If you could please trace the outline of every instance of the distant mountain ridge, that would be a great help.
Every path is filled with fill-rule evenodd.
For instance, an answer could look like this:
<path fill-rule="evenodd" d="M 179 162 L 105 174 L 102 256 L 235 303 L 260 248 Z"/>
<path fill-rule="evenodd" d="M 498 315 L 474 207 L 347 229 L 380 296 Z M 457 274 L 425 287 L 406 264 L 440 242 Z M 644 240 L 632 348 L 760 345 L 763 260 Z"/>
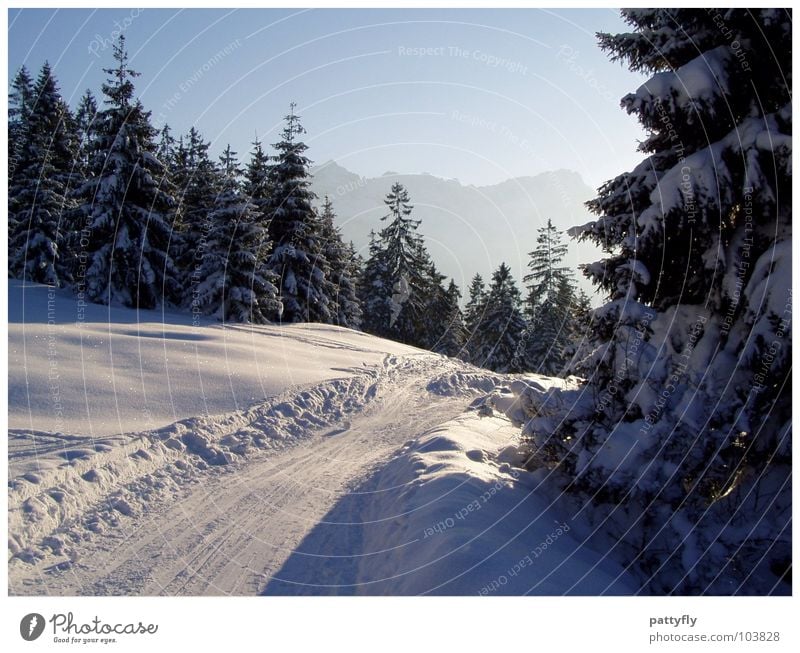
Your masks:
<path fill-rule="evenodd" d="M 380 218 L 388 213 L 383 201 L 392 184 L 399 181 L 408 189 L 414 208 L 413 216 L 422 221 L 420 230 L 437 265 L 444 274 L 455 279 L 463 290 L 476 272 L 488 279 L 502 260 L 509 264 L 516 280 L 521 283 L 528 261 L 528 254 L 535 246 L 537 229 L 545 224 L 549 217 L 561 231 L 592 219 L 583 202 L 596 195 L 576 171 L 564 170 L 550 171 L 533 176 L 521 177 L 486 186 L 464 185 L 456 179 L 444 179 L 427 173 L 413 174 L 386 173 L 379 177 L 366 178 L 350 171 L 333 161 L 312 168 L 314 179 L 312 186 L 320 204 L 326 195 L 332 200 L 345 239 L 353 241 L 362 255 L 367 256 L 370 230 L 378 231 L 384 224 Z M 577 268 L 578 263 L 596 260 L 600 252 L 590 244 L 570 242 L 569 265 Z M 582 287 L 589 289 L 576 270 Z"/>

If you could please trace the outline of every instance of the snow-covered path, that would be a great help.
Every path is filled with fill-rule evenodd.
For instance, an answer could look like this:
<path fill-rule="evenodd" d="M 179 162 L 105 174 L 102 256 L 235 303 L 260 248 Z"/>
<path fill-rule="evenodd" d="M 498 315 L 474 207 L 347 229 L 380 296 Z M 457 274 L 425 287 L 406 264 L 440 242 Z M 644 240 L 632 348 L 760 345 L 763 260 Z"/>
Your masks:
<path fill-rule="evenodd" d="M 251 595 L 260 593 L 308 533 L 313 530 L 338 501 L 390 458 L 404 443 L 463 412 L 469 400 L 462 396 L 430 392 L 427 387 L 433 375 L 455 371 L 459 365 L 437 356 L 423 355 L 401 358 L 387 357 L 384 371 L 374 382 L 359 386 L 360 398 L 368 397 L 363 409 L 336 423 L 325 425 L 288 448 L 256 453 L 230 465 L 205 469 L 199 482 L 184 484 L 170 498 L 154 501 L 136 517 L 121 520 L 116 527 L 80 543 L 67 565 L 14 563 L 10 568 L 10 590 L 11 594 Z M 359 397 L 340 397 L 338 403 L 342 405 Z"/>
<path fill-rule="evenodd" d="M 534 387 L 538 393 L 564 381 L 533 375 L 525 380 L 495 374 L 458 361 L 355 331 L 326 325 L 240 326 L 187 322 L 186 316 L 79 304 L 68 292 L 9 281 L 8 573 L 10 595 L 500 594 L 630 593 L 633 586 L 624 570 L 603 553 L 572 506 L 554 497 L 547 470 L 526 471 L 518 458 L 520 388 Z"/>

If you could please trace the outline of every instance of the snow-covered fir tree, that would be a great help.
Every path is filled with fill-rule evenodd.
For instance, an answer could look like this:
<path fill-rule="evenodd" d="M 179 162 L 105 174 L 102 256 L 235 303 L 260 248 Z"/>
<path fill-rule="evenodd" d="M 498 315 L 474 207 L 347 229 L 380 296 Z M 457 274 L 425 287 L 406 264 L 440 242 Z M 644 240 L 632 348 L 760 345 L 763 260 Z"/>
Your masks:
<path fill-rule="evenodd" d="M 165 124 L 158 132 L 158 144 L 156 154 L 159 160 L 165 168 L 165 173 L 170 175 L 176 153 L 176 140 L 172 135 L 172 131 L 169 125 Z"/>
<path fill-rule="evenodd" d="M 486 302 L 486 289 L 485 284 L 481 275 L 476 273 L 472 279 L 468 291 L 468 297 L 464 311 L 464 321 L 467 333 L 466 350 L 467 357 L 472 361 L 472 357 L 471 353 L 474 349 L 475 338 L 484 315 Z"/>
<path fill-rule="evenodd" d="M 528 290 L 525 311 L 528 323 L 518 349 L 516 367 L 548 375 L 555 376 L 562 374 L 569 359 L 570 350 L 575 334 L 573 330 L 575 323 L 572 312 L 576 303 L 575 286 L 572 271 L 563 262 L 568 250 L 567 245 L 561 241 L 561 234 L 548 218 L 547 224 L 538 229 L 537 245 L 530 254 L 529 273 L 524 277 Z"/>
<path fill-rule="evenodd" d="M 256 206 L 259 215 L 259 219 L 263 226 L 268 227 L 270 190 L 269 180 L 270 170 L 270 157 L 265 153 L 261 141 L 257 139 L 252 143 L 253 149 L 244 174 L 244 191 L 250 202 Z"/>
<path fill-rule="evenodd" d="M 283 302 L 282 321 L 290 323 L 299 322 L 315 322 L 330 323 L 335 319 L 332 303 L 333 286 L 327 277 L 328 265 L 322 253 L 321 222 L 312 205 L 314 195 L 310 188 L 310 161 L 304 154 L 308 147 L 299 138 L 305 131 L 294 111 L 296 105 L 292 102 L 280 142 L 274 145 L 276 153 L 269 177 L 269 200 L 267 204 L 270 237 L 274 247 L 269 264 L 279 279 L 280 296 Z"/>
<path fill-rule="evenodd" d="M 591 370 L 579 369 L 579 362 L 576 358 L 577 353 L 583 350 L 591 334 L 592 329 L 593 311 L 590 298 L 581 288 L 574 297 L 574 301 L 571 307 L 570 327 L 571 333 L 571 339 L 565 350 L 567 362 L 564 371 L 581 376 L 591 376 Z"/>
<path fill-rule="evenodd" d="M 17 170 L 25 164 L 24 158 L 26 154 L 23 150 L 25 142 L 25 132 L 34 100 L 33 79 L 24 64 L 18 71 L 13 80 L 8 100 L 8 174 L 9 184 L 12 183 Z M 13 195 L 9 194 L 9 203 Z M 16 212 L 9 210 L 10 214 Z"/>
<path fill-rule="evenodd" d="M 171 177 L 175 188 L 176 198 L 176 216 L 175 229 L 172 236 L 171 249 L 177 267 L 180 272 L 181 304 L 190 307 L 195 300 L 201 278 L 200 272 L 208 245 L 207 239 L 212 227 L 211 213 L 224 183 L 223 175 L 216 163 L 212 161 L 208 153 L 209 145 L 196 128 L 192 126 L 186 136 L 179 138 L 174 152 Z"/>
<path fill-rule="evenodd" d="M 444 294 L 445 301 L 441 315 L 444 330 L 434 346 L 434 351 L 452 357 L 465 358 L 465 346 L 467 339 L 467 331 L 464 321 L 464 317 L 460 307 L 461 293 L 455 281 L 451 280 Z"/>
<path fill-rule="evenodd" d="M 331 200 L 325 196 L 320 216 L 323 255 L 329 264 L 329 279 L 334 289 L 334 294 L 332 298 L 335 315 L 334 323 L 344 327 L 357 329 L 361 326 L 362 314 L 356 287 L 358 279 L 357 270 L 353 269 L 354 253 L 352 245 L 344 243 L 339 229 L 335 224 L 335 212 Z"/>
<path fill-rule="evenodd" d="M 209 218 L 211 226 L 204 242 L 204 248 L 191 305 L 193 312 L 209 315 L 226 322 L 265 323 L 273 319 L 279 319 L 282 308 L 275 283 L 277 279 L 266 264 L 269 247 L 267 228 L 260 223 L 257 209 L 244 193 L 239 180 L 240 172 L 234 151 L 228 146 L 221 157 L 222 183 Z"/>
<path fill-rule="evenodd" d="M 77 289 L 91 301 L 101 303 L 120 303 L 129 307 L 152 308 L 177 296 L 176 271 L 168 251 L 171 228 L 167 216 L 175 200 L 163 186 L 163 167 L 156 156 L 155 131 L 150 122 L 150 115 L 135 97 L 133 79 L 139 74 L 129 69 L 124 34 L 112 48 L 117 67 L 103 70 L 110 76 L 102 88 L 106 106 L 98 115 L 95 127 L 95 146 L 89 164 L 89 177 L 79 191 L 81 220 L 81 242 L 85 245 L 80 253 L 76 279 Z"/>
<path fill-rule="evenodd" d="M 440 317 L 449 313 L 450 307 L 450 299 L 447 294 L 447 289 L 444 284 L 446 277 L 441 273 L 430 258 L 423 280 L 424 284 L 422 310 L 420 314 L 420 320 L 417 326 L 421 345 L 430 350 L 439 351 L 441 341 L 447 331 L 447 324 Z"/>
<path fill-rule="evenodd" d="M 526 324 L 520 307 L 521 303 L 520 294 L 509 268 L 504 262 L 493 274 L 492 282 L 488 290 L 479 326 L 471 339 L 471 363 L 500 372 L 510 372 L 517 371 L 515 367 L 515 355 Z"/>
<path fill-rule="evenodd" d="M 376 233 L 372 230 L 369 237 L 368 257 L 364 263 L 362 273 L 358 280 L 357 286 L 359 302 L 363 311 L 362 327 L 364 331 L 376 335 L 383 335 L 387 332 L 391 317 L 391 304 L 387 299 L 387 293 L 391 296 L 390 289 L 388 267 L 384 251 Z"/>
<path fill-rule="evenodd" d="M 553 391 L 546 405 L 534 406 L 527 428 L 535 460 L 560 467 L 570 488 L 595 504 L 592 515 L 624 562 L 640 572 L 643 589 L 657 593 L 756 594 L 792 592 L 788 579 L 791 562 L 791 87 L 786 75 L 791 68 L 791 16 L 780 9 L 624 9 L 630 32 L 600 35 L 601 48 L 650 79 L 622 100 L 626 111 L 636 115 L 648 134 L 639 147 L 646 159 L 637 167 L 604 184 L 590 206 L 598 218 L 574 233 L 601 245 L 607 258 L 585 267 L 585 272 L 611 299 L 593 314 L 592 336 L 579 353 L 579 368 L 590 373 L 587 385 L 576 391 Z"/>
<path fill-rule="evenodd" d="M 61 96 L 49 64 L 44 63 L 32 92 L 35 100 L 24 116 L 24 123 L 18 131 L 18 166 L 9 186 L 9 271 L 12 276 L 58 286 L 69 278 L 70 266 L 68 258 L 63 252 L 64 234 L 68 231 L 67 218 L 73 204 L 69 198 L 72 185 L 76 182 L 75 159 L 77 148 L 74 125 L 68 106 Z"/>
<path fill-rule="evenodd" d="M 78 145 L 78 167 L 85 174 L 88 168 L 93 145 L 93 139 L 95 123 L 98 112 L 98 108 L 96 100 L 91 90 L 87 89 L 81 98 L 75 112 L 75 123 L 77 131 Z"/>
<path fill-rule="evenodd" d="M 364 327 L 370 333 L 423 347 L 428 345 L 424 329 L 427 319 L 425 308 L 430 288 L 430 276 L 431 262 L 421 235 L 417 232 L 420 222 L 411 216 L 413 208 L 407 191 L 402 184 L 394 183 L 384 201 L 390 212 L 380 219 L 389 223 L 371 241 L 370 256 L 365 265 L 365 281 L 361 284 L 362 291 L 361 300 L 365 316 Z"/>

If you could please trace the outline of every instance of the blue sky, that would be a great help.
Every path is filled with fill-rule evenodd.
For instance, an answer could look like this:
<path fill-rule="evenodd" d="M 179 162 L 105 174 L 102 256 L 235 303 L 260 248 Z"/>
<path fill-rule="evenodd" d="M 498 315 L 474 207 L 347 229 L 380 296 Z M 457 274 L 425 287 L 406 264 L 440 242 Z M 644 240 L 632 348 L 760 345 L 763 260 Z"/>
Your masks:
<path fill-rule="evenodd" d="M 57 10 L 9 9 L 9 77 L 24 63 L 35 73 L 46 58 L 54 68 L 64 94 L 74 105 L 87 86 L 98 93 L 105 76 L 101 68 L 111 65 L 111 42 L 116 31 L 125 30 L 133 68 L 141 73 L 136 90 L 158 125 L 167 122 L 178 133 L 196 125 L 219 153 L 229 141 L 243 159 L 256 134 L 268 144 L 275 141 L 290 100 L 295 100 L 308 133 L 309 155 L 317 164 L 332 159 L 359 174 L 376 177 L 386 171 L 425 172 L 480 185 L 559 168 L 577 170 L 592 187 L 630 168 L 642 158 L 634 149 L 642 133 L 636 122 L 619 108 L 619 99 L 644 80 L 613 62 L 596 47 L 594 31 L 626 31 L 617 11 L 605 9 L 422 10 L 152 9 Z"/>

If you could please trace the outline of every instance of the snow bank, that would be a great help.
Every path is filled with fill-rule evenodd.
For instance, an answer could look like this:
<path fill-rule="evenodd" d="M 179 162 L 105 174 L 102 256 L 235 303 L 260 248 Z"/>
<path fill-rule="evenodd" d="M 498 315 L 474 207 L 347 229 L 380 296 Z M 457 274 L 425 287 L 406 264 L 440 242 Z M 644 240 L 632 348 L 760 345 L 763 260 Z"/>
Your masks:
<path fill-rule="evenodd" d="M 518 595 L 631 594 L 635 587 L 622 568 L 592 548 L 585 524 L 546 492 L 547 472 L 531 473 L 522 470 L 516 449 L 520 431 L 504 416 L 485 416 L 486 410 L 471 411 L 406 444 L 395 459 L 339 504 L 304 542 L 267 587 L 265 594 Z M 325 537 L 335 524 L 350 526 L 349 543 L 358 541 L 358 551 L 341 547 L 342 537 Z"/>
<path fill-rule="evenodd" d="M 417 349 L 350 330 L 326 325 L 253 326 L 223 325 L 203 318 L 193 323 L 191 315 L 83 304 L 70 293 L 11 279 L 9 283 L 9 428 L 101 436 L 159 428 L 182 418 L 241 410 L 292 388 L 298 388 L 354 373 L 353 358 L 361 365 L 379 366 L 386 353 L 397 355 L 419 353 Z"/>
<path fill-rule="evenodd" d="M 32 563 L 53 554 L 67 556 L 72 563 L 80 542 L 119 524 L 121 518 L 135 515 L 158 503 L 179 496 L 183 487 L 199 482 L 213 468 L 243 462 L 251 455 L 282 448 L 298 438 L 308 437 L 318 429 L 340 423 L 349 415 L 359 411 L 375 396 L 377 385 L 393 373 L 392 359 L 387 358 L 385 368 L 326 382 L 296 394 L 291 391 L 247 410 L 210 417 L 188 418 L 157 430 L 105 438 L 57 435 L 39 432 L 11 431 L 9 435 L 9 553 L 15 560 Z"/>

